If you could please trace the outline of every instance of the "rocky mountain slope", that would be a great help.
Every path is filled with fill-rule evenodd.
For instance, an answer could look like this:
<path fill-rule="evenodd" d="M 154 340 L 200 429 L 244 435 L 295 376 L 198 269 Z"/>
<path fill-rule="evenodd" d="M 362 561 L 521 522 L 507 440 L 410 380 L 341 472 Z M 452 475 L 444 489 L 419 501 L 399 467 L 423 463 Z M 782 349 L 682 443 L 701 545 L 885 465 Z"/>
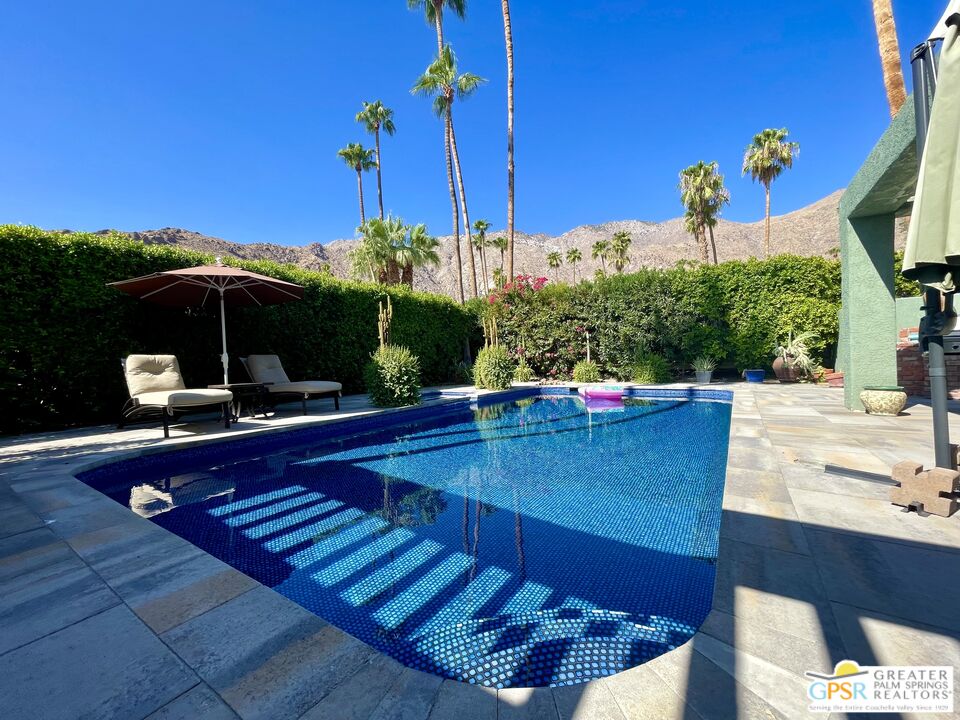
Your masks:
<path fill-rule="evenodd" d="M 633 240 L 629 270 L 641 267 L 670 267 L 680 260 L 697 258 L 697 251 L 693 238 L 684 230 L 681 217 L 660 223 L 631 220 L 580 226 L 558 236 L 516 232 L 515 267 L 517 272 L 553 277 L 553 272 L 547 269 L 546 254 L 557 249 L 564 254 L 571 248 L 580 248 L 584 259 L 577 267 L 578 276 L 590 277 L 601 263 L 590 259 L 591 247 L 596 240 L 610 239 L 616 231 L 630 231 Z M 239 244 L 181 229 L 165 228 L 157 230 L 127 232 L 130 236 L 145 243 L 174 245 L 211 254 L 247 259 L 266 259 L 316 270 L 328 264 L 335 276 L 348 277 L 350 268 L 348 253 L 356 244 L 357 240 L 337 240 L 326 244 L 316 243 L 304 246 L 286 246 L 268 243 Z M 838 226 L 838 207 L 842 190 L 836 192 L 802 209 L 771 219 L 772 252 L 804 255 L 826 255 L 839 247 Z M 719 261 L 763 255 L 763 222 L 743 223 L 721 220 L 714 231 Z M 417 270 L 415 283 L 418 289 L 454 295 L 455 280 L 452 236 L 440 237 L 441 266 Z M 488 271 L 499 265 L 499 251 L 488 249 Z M 560 271 L 560 279 L 570 281 L 572 269 L 566 265 Z M 496 237 L 502 230 L 488 230 L 488 237 Z M 464 253 L 465 279 L 468 275 L 467 257 Z"/>

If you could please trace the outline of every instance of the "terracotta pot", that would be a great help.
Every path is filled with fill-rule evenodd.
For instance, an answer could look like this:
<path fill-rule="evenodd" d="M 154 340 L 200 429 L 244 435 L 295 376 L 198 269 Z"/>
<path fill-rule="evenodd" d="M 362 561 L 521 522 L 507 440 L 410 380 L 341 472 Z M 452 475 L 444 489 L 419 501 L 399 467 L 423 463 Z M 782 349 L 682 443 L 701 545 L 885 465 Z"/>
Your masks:
<path fill-rule="evenodd" d="M 830 387 L 843 388 L 844 376 L 842 372 L 829 372 L 824 375 L 823 378 L 827 385 Z"/>
<path fill-rule="evenodd" d="M 787 364 L 784 358 L 778 357 L 773 362 L 773 369 L 776 376 L 781 383 L 792 383 L 796 382 L 800 379 L 801 375 L 799 370 Z"/>

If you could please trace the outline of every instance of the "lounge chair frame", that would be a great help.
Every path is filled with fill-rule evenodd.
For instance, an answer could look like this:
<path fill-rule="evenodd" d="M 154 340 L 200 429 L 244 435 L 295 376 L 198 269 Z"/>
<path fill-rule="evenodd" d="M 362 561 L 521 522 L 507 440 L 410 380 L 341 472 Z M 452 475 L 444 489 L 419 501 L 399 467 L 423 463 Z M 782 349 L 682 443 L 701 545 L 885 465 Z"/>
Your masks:
<path fill-rule="evenodd" d="M 342 395 L 342 390 L 313 393 L 287 392 L 270 392 L 268 383 L 268 391 L 264 400 L 265 404 L 274 409 L 279 405 L 300 401 L 302 408 L 302 414 L 307 416 L 307 399 L 333 398 L 336 412 L 340 410 L 340 399 Z M 247 357 L 240 357 L 241 363 L 247 376 L 251 382 L 257 382 L 247 365 Z"/>
<path fill-rule="evenodd" d="M 176 422 L 183 416 L 199 412 L 207 412 L 216 407 L 220 408 L 223 415 L 225 429 L 229 429 L 231 425 L 230 419 L 231 411 L 228 403 L 213 403 L 206 405 L 189 406 L 189 408 L 141 403 L 136 397 L 130 397 L 123 405 L 116 429 L 123 429 L 129 425 L 161 421 L 165 439 L 169 438 L 169 426 L 171 421 Z M 120 358 L 121 371 L 126 374 L 126 365 L 125 358 Z"/>

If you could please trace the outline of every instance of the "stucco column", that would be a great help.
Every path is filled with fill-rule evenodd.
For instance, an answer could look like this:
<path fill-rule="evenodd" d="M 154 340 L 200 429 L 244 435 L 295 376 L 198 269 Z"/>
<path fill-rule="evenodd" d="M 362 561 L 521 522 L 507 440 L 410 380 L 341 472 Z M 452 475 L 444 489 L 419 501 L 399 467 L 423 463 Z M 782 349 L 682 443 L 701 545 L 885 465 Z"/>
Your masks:
<path fill-rule="evenodd" d="M 897 381 L 896 354 L 897 329 L 894 284 L 894 225 L 895 215 L 891 214 L 852 218 L 841 215 L 840 222 L 841 239 L 842 287 L 841 334 L 843 341 L 839 349 L 838 366 L 844 371 L 844 391 L 846 408 L 862 410 L 859 394 L 865 385 L 895 385 Z"/>

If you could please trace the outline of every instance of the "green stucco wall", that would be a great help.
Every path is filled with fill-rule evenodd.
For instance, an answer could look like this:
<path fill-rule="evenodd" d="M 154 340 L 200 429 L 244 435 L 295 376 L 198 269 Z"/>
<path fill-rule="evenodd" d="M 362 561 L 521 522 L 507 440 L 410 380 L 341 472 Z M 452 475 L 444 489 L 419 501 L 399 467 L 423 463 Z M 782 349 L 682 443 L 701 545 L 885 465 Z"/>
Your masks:
<path fill-rule="evenodd" d="M 845 405 L 852 409 L 863 409 L 858 396 L 865 385 L 894 385 L 897 379 L 896 350 L 898 323 L 894 289 L 894 221 L 912 196 L 917 181 L 913 101 L 909 98 L 849 184 L 840 202 L 841 269 L 842 301 L 837 367 L 844 372 Z"/>
<path fill-rule="evenodd" d="M 922 297 L 916 296 L 917 297 L 899 298 L 896 301 L 896 323 L 898 331 L 902 329 L 918 327 L 922 314 Z"/>

